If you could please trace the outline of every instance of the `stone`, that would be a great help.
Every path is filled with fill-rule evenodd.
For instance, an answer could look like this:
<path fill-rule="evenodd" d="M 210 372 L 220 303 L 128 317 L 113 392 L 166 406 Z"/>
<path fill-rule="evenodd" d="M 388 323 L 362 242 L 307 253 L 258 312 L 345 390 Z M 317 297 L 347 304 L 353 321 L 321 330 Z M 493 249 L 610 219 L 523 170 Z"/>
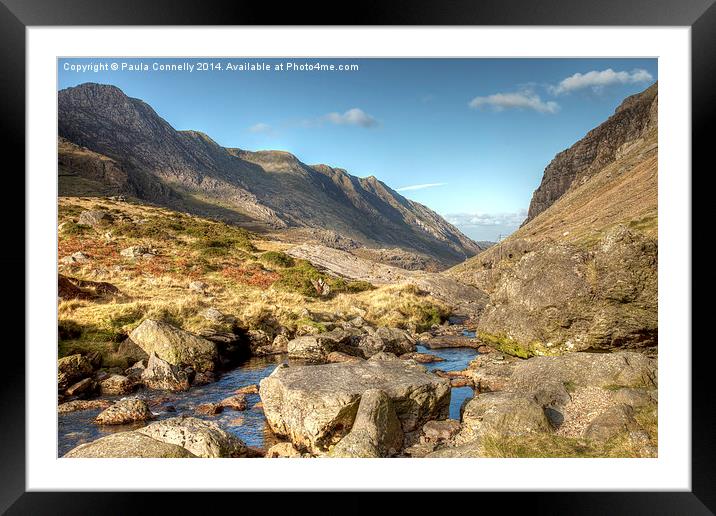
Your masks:
<path fill-rule="evenodd" d="M 162 321 L 147 319 L 130 333 L 130 339 L 148 354 L 154 352 L 157 356 L 173 365 L 181 367 L 191 366 L 198 372 L 213 371 L 218 360 L 218 352 L 216 344 L 206 339 L 192 334 Z"/>
<path fill-rule="evenodd" d="M 419 363 L 429 363 L 440 362 L 444 361 L 444 359 L 435 355 L 424 353 L 412 352 L 407 353 L 403 354 L 398 358 L 404 359 L 408 359 L 413 360 Z"/>
<path fill-rule="evenodd" d="M 450 390 L 449 381 L 426 372 L 422 366 L 393 357 L 387 359 L 337 363 L 333 364 L 277 367 L 273 373 L 260 381 L 260 394 L 268 424 L 276 435 L 286 437 L 299 447 L 318 452 L 325 451 L 344 437 L 352 427 L 363 393 L 371 389 L 382 389 L 391 399 L 404 433 L 420 427 L 429 420 L 446 418 L 449 412 Z"/>
<path fill-rule="evenodd" d="M 133 383 L 141 382 L 141 376 L 146 368 L 145 360 L 139 360 L 130 367 L 124 371 L 125 376 Z"/>
<path fill-rule="evenodd" d="M 378 327 L 367 335 L 360 338 L 357 345 L 362 352 L 364 357 L 368 358 L 373 355 L 381 351 L 391 353 L 398 355 L 415 351 L 415 342 L 407 332 L 396 328 Z"/>
<path fill-rule="evenodd" d="M 125 376 L 116 374 L 113 374 L 99 382 L 100 390 L 101 395 L 123 395 L 131 393 L 134 389 L 135 383 Z"/>
<path fill-rule="evenodd" d="M 102 425 L 114 425 L 125 424 L 140 421 L 150 420 L 153 416 L 145 400 L 134 398 L 120 400 L 100 413 L 95 419 L 96 423 Z"/>
<path fill-rule="evenodd" d="M 150 389 L 174 391 L 184 391 L 189 389 L 190 384 L 187 376 L 185 372 L 156 356 L 156 354 L 152 351 L 146 368 L 142 371 L 140 376 L 142 383 Z"/>
<path fill-rule="evenodd" d="M 196 292 L 201 293 L 203 294 L 208 288 L 209 286 L 205 282 L 199 281 L 193 281 L 189 283 L 189 289 Z"/>
<path fill-rule="evenodd" d="M 59 404 L 58 407 L 58 413 L 67 413 L 84 410 L 106 409 L 112 405 L 111 400 L 98 399 L 93 400 L 74 400 Z"/>
<path fill-rule="evenodd" d="M 423 426 L 423 433 L 426 439 L 430 441 L 442 441 L 450 439 L 460 431 L 461 425 L 459 421 L 451 419 L 439 421 L 430 421 Z"/>
<path fill-rule="evenodd" d="M 383 391 L 376 389 L 369 389 L 362 394 L 355 419 L 349 433 L 339 441 L 337 445 L 331 450 L 330 456 L 335 457 L 354 458 L 389 457 L 395 455 L 400 451 L 403 443 L 403 433 L 401 423 L 396 414 L 391 398 Z"/>
<path fill-rule="evenodd" d="M 266 458 L 301 458 L 302 455 L 291 442 L 282 442 L 274 445 L 269 448 L 266 453 Z"/>
<path fill-rule="evenodd" d="M 152 423 L 137 431 L 142 434 L 164 443 L 179 446 L 195 456 L 205 458 L 238 458 L 247 456 L 248 450 L 243 441 L 222 429 L 216 423 L 197 418 L 184 416 L 180 416 Z"/>
<path fill-rule="evenodd" d="M 65 392 L 66 396 L 75 396 L 88 393 L 95 389 L 95 383 L 92 378 L 85 378 L 67 388 Z"/>
<path fill-rule="evenodd" d="M 206 385 L 212 383 L 216 381 L 216 377 L 214 373 L 210 371 L 206 371 L 208 372 L 203 372 L 195 373 L 190 385 L 197 386 Z"/>
<path fill-rule="evenodd" d="M 240 388 L 235 391 L 236 394 L 257 394 L 259 393 L 259 389 L 258 385 L 254 384 L 250 385 L 248 385 Z"/>
<path fill-rule="evenodd" d="M 425 340 L 421 341 L 422 345 L 430 349 L 438 349 L 464 347 L 477 348 L 480 344 L 474 339 L 461 335 L 449 335 L 432 336 Z"/>
<path fill-rule="evenodd" d="M 127 359 L 129 363 L 136 363 L 143 360 L 146 361 L 149 357 L 148 353 L 146 352 L 129 338 L 125 338 L 119 345 L 117 350 L 117 354 Z"/>
<path fill-rule="evenodd" d="M 157 254 L 156 250 L 146 246 L 138 245 L 134 245 L 136 246 L 131 246 L 120 251 L 120 255 L 127 258 L 140 258 L 151 257 Z"/>
<path fill-rule="evenodd" d="M 274 339 L 272 345 L 273 351 L 277 353 L 288 353 L 288 348 L 289 338 L 284 334 L 278 334 Z"/>
<path fill-rule="evenodd" d="M 640 408 L 648 406 L 656 402 L 656 391 L 651 391 L 643 389 L 625 388 L 617 390 L 614 394 L 614 401 L 623 404 L 636 408 Z"/>
<path fill-rule="evenodd" d="M 210 307 L 201 312 L 201 316 L 205 319 L 209 321 L 217 323 L 223 323 L 226 319 L 225 315 L 216 308 Z"/>
<path fill-rule="evenodd" d="M 329 353 L 326 357 L 326 361 L 329 363 L 347 362 L 351 361 L 364 360 L 360 357 L 351 355 L 338 351 L 334 351 Z"/>
<path fill-rule="evenodd" d="M 640 429 L 638 424 L 634 418 L 634 410 L 630 405 L 620 404 L 611 407 L 601 414 L 596 417 L 587 427 L 584 433 L 584 437 L 591 440 L 603 442 L 623 432 L 635 431 Z"/>
<path fill-rule="evenodd" d="M 233 410 L 242 411 L 247 409 L 248 405 L 246 398 L 243 394 L 236 394 L 220 401 L 219 405 L 225 408 L 229 408 Z"/>
<path fill-rule="evenodd" d="M 63 456 L 66 458 L 191 458 L 195 456 L 184 448 L 175 444 L 164 443 L 136 431 L 114 433 L 98 439 L 92 442 L 79 445 Z"/>
<path fill-rule="evenodd" d="M 81 379 L 92 374 L 93 368 L 89 360 L 80 354 L 69 355 L 58 360 L 58 388 L 61 392 L 68 388 L 71 384 L 75 383 Z"/>
<path fill-rule="evenodd" d="M 63 257 L 60 261 L 61 263 L 69 265 L 86 262 L 90 259 L 87 255 L 80 251 L 78 251 L 69 256 Z"/>
<path fill-rule="evenodd" d="M 113 223 L 114 217 L 109 212 L 101 210 L 88 210 L 81 213 L 76 224 L 94 227 L 105 226 Z"/>
<path fill-rule="evenodd" d="M 503 391 L 501 392 L 490 392 L 479 394 L 466 403 L 462 411 L 462 424 L 466 427 L 475 435 L 492 434 L 502 436 L 517 436 L 524 435 L 534 432 L 552 432 L 552 427 L 542 407 L 531 398 L 517 393 Z"/>
<path fill-rule="evenodd" d="M 197 414 L 208 415 L 216 415 L 222 413 L 224 408 L 221 404 L 217 403 L 202 403 L 196 407 L 195 411 Z"/>
<path fill-rule="evenodd" d="M 303 336 L 295 338 L 288 342 L 287 346 L 289 357 L 320 362 L 325 362 L 329 353 L 335 351 L 339 351 L 347 354 L 356 355 L 361 353 L 354 345 L 355 339 L 353 334 L 343 330 L 338 329 L 332 331 L 310 336 Z"/>

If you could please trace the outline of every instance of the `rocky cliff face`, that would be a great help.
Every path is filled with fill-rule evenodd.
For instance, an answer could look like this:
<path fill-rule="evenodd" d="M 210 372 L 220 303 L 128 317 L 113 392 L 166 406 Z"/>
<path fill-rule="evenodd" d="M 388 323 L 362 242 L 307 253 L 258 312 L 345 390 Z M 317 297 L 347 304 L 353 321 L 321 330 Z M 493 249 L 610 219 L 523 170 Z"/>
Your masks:
<path fill-rule="evenodd" d="M 644 91 L 625 99 L 608 120 L 591 131 L 582 139 L 566 150 L 558 154 L 547 167 L 544 172 L 542 182 L 533 195 L 528 212 L 527 223 L 550 206 L 574 185 L 580 185 L 617 158 L 618 149 L 626 144 L 639 138 L 657 123 L 657 83 Z"/>
<path fill-rule="evenodd" d="M 103 184 L 108 177 L 97 173 L 98 162 L 112 163 L 124 178 L 111 184 L 122 193 L 199 214 L 219 217 L 231 221 L 256 224 L 275 229 L 308 228 L 331 231 L 370 247 L 398 247 L 428 256 L 450 266 L 480 252 L 480 247 L 427 207 L 403 197 L 375 178 L 358 178 L 341 169 L 320 165 L 308 166 L 289 153 L 278 151 L 253 152 L 222 147 L 205 134 L 194 131 L 176 131 L 148 105 L 140 100 L 128 97 L 117 87 L 97 84 L 85 84 L 58 92 L 59 135 L 64 141 L 92 154 L 95 162 L 71 160 L 64 145 L 60 145 L 59 161 L 75 165 L 66 167 L 64 172 Z"/>
<path fill-rule="evenodd" d="M 657 200 L 658 126 L 656 114 L 658 98 L 655 85 L 643 93 L 627 99 L 617 113 L 630 112 L 629 121 L 603 130 L 595 140 L 595 133 L 610 123 L 603 124 L 574 146 L 558 156 L 563 170 L 580 170 L 585 174 L 554 202 L 507 239 L 473 258 L 447 271 L 447 275 L 478 288 L 489 295 L 489 302 L 480 317 L 477 329 L 480 338 L 511 354 L 526 356 L 588 350 L 647 349 L 656 347 L 658 336 L 658 205 Z M 599 169 L 595 160 L 585 167 L 582 156 L 589 154 L 606 159 L 606 151 L 600 155 L 594 148 L 608 149 L 612 158 Z M 542 185 L 550 183 L 547 169 Z M 636 135 L 624 143 L 624 134 Z M 575 148 L 582 149 L 581 153 L 568 154 Z M 575 162 L 565 161 L 571 154 Z"/>

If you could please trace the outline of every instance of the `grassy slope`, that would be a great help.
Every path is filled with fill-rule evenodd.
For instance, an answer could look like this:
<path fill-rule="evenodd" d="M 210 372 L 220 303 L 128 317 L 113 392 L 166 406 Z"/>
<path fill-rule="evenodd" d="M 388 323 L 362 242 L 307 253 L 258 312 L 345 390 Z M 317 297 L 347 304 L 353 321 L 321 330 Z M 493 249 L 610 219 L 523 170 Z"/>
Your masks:
<path fill-rule="evenodd" d="M 123 295 L 92 300 L 68 300 L 59 302 L 60 356 L 75 352 L 98 350 L 104 355 L 106 366 L 122 360 L 114 352 L 122 339 L 145 318 L 163 319 L 193 332 L 213 325 L 199 314 L 211 306 L 237 318 L 239 326 L 249 329 L 268 329 L 281 325 L 293 330 L 302 325 L 320 325 L 318 319 L 328 319 L 336 316 L 348 319 L 360 315 L 372 323 L 393 326 L 417 325 L 424 328 L 448 315 L 441 304 L 409 287 L 374 287 L 363 282 L 351 282 L 321 273 L 306 262 L 296 261 L 280 252 L 288 246 L 280 241 L 265 240 L 240 228 L 160 208 L 98 198 L 59 198 L 59 259 L 81 250 L 90 260 L 72 265 L 60 265 L 60 272 L 68 276 L 89 280 L 109 282 L 119 288 Z M 112 225 L 97 229 L 76 225 L 80 212 L 89 209 L 107 209 L 118 218 Z M 149 260 L 124 258 L 119 251 L 133 245 L 141 245 L 156 249 L 158 255 Z M 318 297 L 310 280 L 322 278 L 331 286 L 331 295 Z M 188 284 L 196 279 L 209 284 L 206 295 L 189 290 Z M 310 310 L 316 320 L 306 320 L 305 307 Z"/>

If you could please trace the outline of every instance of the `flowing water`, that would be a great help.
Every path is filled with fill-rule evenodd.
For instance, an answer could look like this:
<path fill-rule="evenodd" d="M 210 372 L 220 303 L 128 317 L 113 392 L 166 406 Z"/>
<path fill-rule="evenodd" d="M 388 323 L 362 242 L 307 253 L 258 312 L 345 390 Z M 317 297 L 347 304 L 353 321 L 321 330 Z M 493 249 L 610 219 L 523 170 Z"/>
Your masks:
<path fill-rule="evenodd" d="M 188 415 L 214 421 L 227 431 L 242 439 L 249 447 L 266 448 L 277 442 L 265 421 L 263 410 L 254 406 L 261 400 L 257 394 L 247 394 L 248 409 L 244 411 L 227 410 L 216 416 L 197 415 L 194 411 L 197 405 L 210 402 L 218 402 L 234 393 L 238 388 L 258 383 L 272 372 L 277 365 L 288 360 L 284 356 L 253 357 L 232 370 L 224 373 L 216 382 L 203 386 L 193 387 L 188 391 L 175 393 L 142 389 L 135 394 L 147 400 L 157 420 L 165 419 L 182 415 Z M 114 432 L 129 431 L 144 426 L 144 424 L 101 426 L 93 423 L 93 419 L 100 413 L 100 408 L 58 415 L 58 452 L 60 457 L 79 444 L 89 442 Z M 425 365 L 430 370 L 440 369 L 444 371 L 463 370 L 478 353 L 472 348 L 451 348 L 431 350 L 419 345 L 416 351 L 436 355 L 446 360 Z M 470 387 L 452 388 L 450 418 L 459 419 L 461 404 L 474 394 Z M 118 399 L 121 397 L 110 397 L 107 399 Z"/>

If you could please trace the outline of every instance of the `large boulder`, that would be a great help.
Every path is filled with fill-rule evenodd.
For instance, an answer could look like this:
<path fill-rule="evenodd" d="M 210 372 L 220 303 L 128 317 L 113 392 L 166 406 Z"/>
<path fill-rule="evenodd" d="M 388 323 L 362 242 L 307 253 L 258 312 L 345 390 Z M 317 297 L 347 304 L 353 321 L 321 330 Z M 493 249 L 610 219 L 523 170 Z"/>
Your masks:
<path fill-rule="evenodd" d="M 93 368 L 89 359 L 79 354 L 76 354 L 58 359 L 58 390 L 63 391 L 78 381 L 92 374 Z"/>
<path fill-rule="evenodd" d="M 119 374 L 112 374 L 99 382 L 100 392 L 103 395 L 123 395 L 131 393 L 136 385 L 136 384 L 127 377 Z"/>
<path fill-rule="evenodd" d="M 142 428 L 138 432 L 164 443 L 181 446 L 193 455 L 204 458 L 231 457 L 246 457 L 248 452 L 246 445 L 238 438 L 222 429 L 215 423 L 192 417 L 181 416 L 156 422 Z"/>
<path fill-rule="evenodd" d="M 102 425 L 115 425 L 131 423 L 152 419 L 153 415 L 145 400 L 134 398 L 120 400 L 113 405 L 101 412 L 95 419 L 96 423 Z"/>
<path fill-rule="evenodd" d="M 449 412 L 450 394 L 450 381 L 426 372 L 425 368 L 411 361 L 404 361 L 385 354 L 384 359 L 327 364 L 285 367 L 280 365 L 271 375 L 260 382 L 260 394 L 268 424 L 277 435 L 286 437 L 299 447 L 320 453 L 339 441 L 349 432 L 353 425 L 362 395 L 370 389 L 381 389 L 391 400 L 404 432 L 413 431 L 429 420 L 446 418 Z"/>
<path fill-rule="evenodd" d="M 191 366 L 198 372 L 213 371 L 218 359 L 217 347 L 215 343 L 175 327 L 165 322 L 147 319 L 131 332 L 130 339 L 140 347 L 148 354 L 154 352 L 157 356 L 173 365 L 181 367 Z"/>
<path fill-rule="evenodd" d="M 355 420 L 350 431 L 333 449 L 330 455 L 334 457 L 356 458 L 389 457 L 399 452 L 403 443 L 403 433 L 400 421 L 397 416 L 391 398 L 384 392 L 377 389 L 371 389 L 362 394 Z"/>
<path fill-rule="evenodd" d="M 157 440 L 136 431 L 114 433 L 98 439 L 92 442 L 79 445 L 63 456 L 66 458 L 191 458 L 195 456 L 183 447 Z"/>
<path fill-rule="evenodd" d="M 369 330 L 369 334 L 360 338 L 357 345 L 365 357 L 368 358 L 379 352 L 386 352 L 398 355 L 415 351 L 416 347 L 415 340 L 411 338 L 407 332 L 396 328 L 378 327 L 373 330 Z"/>
<path fill-rule="evenodd" d="M 532 432 L 552 432 L 552 427 L 543 408 L 532 397 L 510 392 L 490 392 L 481 394 L 466 402 L 462 412 L 462 423 L 467 431 L 471 432 L 476 436 L 481 436 L 486 434 L 504 436 L 516 436 L 528 434 Z"/>
<path fill-rule="evenodd" d="M 141 371 L 140 378 L 143 384 L 149 388 L 157 390 L 180 391 L 188 390 L 190 386 L 189 380 L 186 373 L 175 366 L 160 358 L 152 351 L 146 368 Z"/>
<path fill-rule="evenodd" d="M 289 357 L 296 358 L 318 362 L 325 362 L 329 354 L 333 352 L 340 352 L 352 355 L 361 355 L 360 350 L 355 346 L 357 339 L 355 334 L 346 330 L 336 329 L 329 332 L 322 333 L 317 335 L 308 335 L 295 338 L 289 341 L 287 347 Z"/>

